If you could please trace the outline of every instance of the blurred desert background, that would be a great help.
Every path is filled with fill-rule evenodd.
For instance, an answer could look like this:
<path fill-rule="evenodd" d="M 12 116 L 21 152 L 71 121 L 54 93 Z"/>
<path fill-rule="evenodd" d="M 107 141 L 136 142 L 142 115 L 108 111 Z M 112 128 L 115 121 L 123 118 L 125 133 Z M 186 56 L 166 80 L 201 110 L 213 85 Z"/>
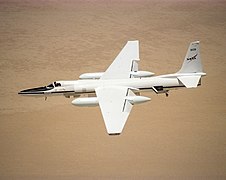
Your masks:
<path fill-rule="evenodd" d="M 226 62 L 226 2 L 210 0 L 195 1 L 177 0 L 166 1 L 124 0 L 100 1 L 32 0 L 0 0 L 0 172 L 0 179 L 121 179 L 226 179 Z M 20 90 L 33 87 L 46 85 L 56 80 L 77 79 L 80 73 L 105 71 L 128 40 L 140 40 L 140 69 L 155 72 L 157 75 L 176 72 L 180 68 L 190 42 L 196 40 L 201 40 L 201 54 L 204 70 L 208 75 L 202 79 L 202 86 L 196 89 L 184 89 L 170 92 L 170 97 L 148 93 L 143 94 L 152 98 L 150 102 L 135 106 L 121 135 L 113 137 L 107 135 L 99 107 L 89 108 L 81 108 L 71 105 L 72 98 L 56 97 L 50 98 L 46 101 L 42 98 L 32 98 L 22 97 L 17 94 Z"/>

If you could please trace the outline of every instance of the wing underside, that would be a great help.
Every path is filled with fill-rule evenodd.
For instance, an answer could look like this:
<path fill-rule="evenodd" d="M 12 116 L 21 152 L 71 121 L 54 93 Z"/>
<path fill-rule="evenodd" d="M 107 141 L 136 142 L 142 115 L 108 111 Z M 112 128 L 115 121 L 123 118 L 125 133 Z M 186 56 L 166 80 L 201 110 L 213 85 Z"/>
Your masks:
<path fill-rule="evenodd" d="M 102 113 L 106 128 L 109 135 L 117 135 L 121 133 L 129 115 L 133 105 L 128 101 L 126 99 L 127 96 L 135 96 L 135 95 L 129 88 L 125 87 L 100 87 L 95 90 L 96 92 L 99 103 L 100 108 Z"/>
<path fill-rule="evenodd" d="M 136 95 L 128 87 L 114 86 L 103 86 L 95 89 L 100 108 L 103 116 L 104 121 L 107 131 L 109 135 L 117 135 L 121 133 L 127 120 L 133 106 L 130 101 L 125 98 L 129 96 L 131 97 Z M 132 73 L 138 71 L 139 51 L 139 41 L 128 41 L 127 43 L 112 63 L 101 77 L 100 79 L 104 80 L 111 79 L 124 79 L 133 78 Z"/>

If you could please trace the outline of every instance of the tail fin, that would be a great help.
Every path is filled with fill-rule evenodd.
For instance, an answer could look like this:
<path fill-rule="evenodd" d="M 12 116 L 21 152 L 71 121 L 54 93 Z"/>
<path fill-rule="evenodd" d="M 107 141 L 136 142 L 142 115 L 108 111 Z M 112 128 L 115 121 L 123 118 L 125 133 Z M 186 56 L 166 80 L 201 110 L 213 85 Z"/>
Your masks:
<path fill-rule="evenodd" d="M 201 77 L 206 75 L 207 74 L 203 72 L 200 55 L 199 48 L 199 41 L 194 41 L 196 42 L 191 42 L 188 49 L 182 66 L 180 70 L 176 73 L 177 75 L 178 80 L 188 88 L 195 88 L 199 85 L 201 85 L 200 77 L 201 79 Z"/>
<path fill-rule="evenodd" d="M 187 51 L 183 64 L 181 68 L 177 73 L 198 73 L 203 71 L 201 61 L 199 47 L 199 41 L 194 41 L 196 42 L 191 42 Z"/>

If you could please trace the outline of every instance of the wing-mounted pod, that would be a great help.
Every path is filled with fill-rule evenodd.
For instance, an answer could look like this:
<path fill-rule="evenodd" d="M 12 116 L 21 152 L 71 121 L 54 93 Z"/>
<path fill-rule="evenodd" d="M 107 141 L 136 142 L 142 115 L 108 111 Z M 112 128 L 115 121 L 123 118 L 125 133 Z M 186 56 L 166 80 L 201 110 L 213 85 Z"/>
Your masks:
<path fill-rule="evenodd" d="M 153 72 L 145 71 L 134 71 L 130 73 L 134 78 L 138 78 L 149 77 L 153 76 L 155 74 Z"/>
<path fill-rule="evenodd" d="M 78 98 L 72 101 L 72 104 L 76 106 L 85 107 L 89 107 L 98 106 L 99 104 L 98 98 L 96 97 L 84 97 L 82 98 Z M 126 96 L 125 99 L 127 101 L 133 105 L 142 103 L 152 100 L 148 97 L 142 96 L 130 95 L 132 96 Z"/>
<path fill-rule="evenodd" d="M 97 97 L 88 97 L 84 98 L 78 98 L 72 101 L 72 104 L 76 106 L 85 107 L 89 107 L 98 106 L 99 104 Z"/>
<path fill-rule="evenodd" d="M 79 79 L 100 79 L 101 77 L 104 73 L 105 72 L 97 72 L 93 73 L 84 73 L 79 76 Z"/>
<path fill-rule="evenodd" d="M 143 96 L 129 96 L 125 97 L 125 100 L 128 100 L 131 104 L 135 105 L 133 104 L 138 104 L 146 102 L 151 100 L 151 98 Z"/>
<path fill-rule="evenodd" d="M 104 73 L 105 72 L 97 72 L 93 73 L 84 73 L 79 76 L 79 79 L 84 79 L 82 80 L 89 79 L 100 79 Z M 150 77 L 154 75 L 154 73 L 153 72 L 145 71 L 133 71 L 129 74 L 134 78 L 137 78 Z"/>

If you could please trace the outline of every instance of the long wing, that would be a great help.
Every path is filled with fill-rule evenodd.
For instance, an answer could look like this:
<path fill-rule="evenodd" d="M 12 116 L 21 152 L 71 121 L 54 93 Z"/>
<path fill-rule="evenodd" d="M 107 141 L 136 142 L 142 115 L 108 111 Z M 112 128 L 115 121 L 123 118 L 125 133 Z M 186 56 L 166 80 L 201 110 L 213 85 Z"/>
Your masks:
<path fill-rule="evenodd" d="M 109 135 L 117 135 L 121 133 L 128 117 L 133 106 L 130 102 L 125 99 L 128 96 L 135 96 L 135 95 L 129 88 L 125 87 L 100 87 L 95 90 L 96 92 L 99 103 L 103 117 L 107 131 Z"/>
<path fill-rule="evenodd" d="M 131 78 L 131 71 L 137 71 L 138 69 L 138 65 L 137 61 L 139 61 L 139 41 L 128 41 L 127 43 L 118 55 L 113 62 L 108 68 L 102 76 L 101 79 L 124 79 Z"/>

